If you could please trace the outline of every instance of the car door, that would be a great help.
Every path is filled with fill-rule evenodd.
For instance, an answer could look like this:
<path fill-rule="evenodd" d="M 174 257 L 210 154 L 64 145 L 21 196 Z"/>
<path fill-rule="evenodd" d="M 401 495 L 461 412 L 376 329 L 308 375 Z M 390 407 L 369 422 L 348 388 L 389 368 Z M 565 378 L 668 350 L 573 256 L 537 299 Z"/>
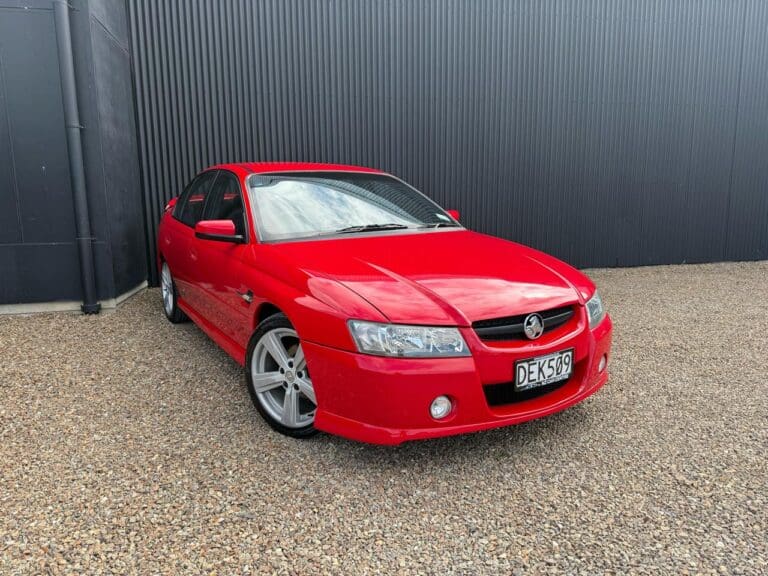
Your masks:
<path fill-rule="evenodd" d="M 201 279 L 194 230 L 195 224 L 202 219 L 206 201 L 217 176 L 217 171 L 207 171 L 197 176 L 187 187 L 174 208 L 171 234 L 166 235 L 163 253 L 174 277 L 179 294 L 184 303 L 199 312 L 204 305 L 204 301 L 200 286 Z"/>
<path fill-rule="evenodd" d="M 244 258 L 248 250 L 249 237 L 247 215 L 244 209 L 244 201 L 240 181 L 236 175 L 226 170 L 221 170 L 211 190 L 204 214 L 204 220 L 230 220 L 234 222 L 236 234 L 244 238 L 243 243 L 196 238 L 196 244 L 202 281 L 200 286 L 204 292 L 206 319 L 210 321 L 222 332 L 241 346 L 245 347 L 250 336 L 251 316 L 250 306 L 253 296 L 242 283 L 243 276 Z"/>

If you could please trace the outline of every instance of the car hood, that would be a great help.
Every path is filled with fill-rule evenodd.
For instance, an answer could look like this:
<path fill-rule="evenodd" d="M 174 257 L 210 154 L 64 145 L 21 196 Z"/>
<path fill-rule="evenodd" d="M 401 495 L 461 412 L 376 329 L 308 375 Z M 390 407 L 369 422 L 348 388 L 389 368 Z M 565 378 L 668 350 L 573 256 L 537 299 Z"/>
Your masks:
<path fill-rule="evenodd" d="M 468 325 L 477 320 L 521 314 L 584 301 L 594 289 L 592 283 L 581 273 L 553 257 L 515 243 L 461 229 L 453 230 L 364 234 L 340 238 L 274 244 L 273 248 L 311 277 L 331 279 L 354 291 L 394 323 Z"/>

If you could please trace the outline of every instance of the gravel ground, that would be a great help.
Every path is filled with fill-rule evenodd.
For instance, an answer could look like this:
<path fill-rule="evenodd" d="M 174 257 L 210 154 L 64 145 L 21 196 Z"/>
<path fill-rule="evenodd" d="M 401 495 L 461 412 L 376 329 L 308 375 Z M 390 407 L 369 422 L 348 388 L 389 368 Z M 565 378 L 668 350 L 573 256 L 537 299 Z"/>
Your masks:
<path fill-rule="evenodd" d="M 158 290 L 142 292 L 115 312 L 93 317 L 62 313 L 0 319 L 0 574 L 65 573 L 134 574 L 313 574 L 724 573 L 765 574 L 768 570 L 768 384 L 768 262 L 592 271 L 616 324 L 610 383 L 590 400 L 559 415 L 507 429 L 388 448 L 367 446 L 324 435 L 302 443 L 271 433 L 251 405 L 240 368 L 192 325 L 173 326 L 163 318 Z"/>

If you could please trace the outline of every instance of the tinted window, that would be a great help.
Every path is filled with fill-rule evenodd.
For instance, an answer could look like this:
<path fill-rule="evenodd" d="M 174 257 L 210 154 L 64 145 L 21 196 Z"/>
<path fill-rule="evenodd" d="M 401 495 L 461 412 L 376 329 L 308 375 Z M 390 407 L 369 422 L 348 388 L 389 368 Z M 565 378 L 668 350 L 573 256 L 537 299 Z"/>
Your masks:
<path fill-rule="evenodd" d="M 210 193 L 210 197 L 205 210 L 204 220 L 231 220 L 235 223 L 236 233 L 245 236 L 245 221 L 244 208 L 239 181 L 234 175 L 227 172 L 221 171 Z"/>
<path fill-rule="evenodd" d="M 199 175 L 188 187 L 183 194 L 173 215 L 182 222 L 190 226 L 193 226 L 202 219 L 206 199 L 212 184 L 216 177 L 216 171 L 210 171 Z"/>

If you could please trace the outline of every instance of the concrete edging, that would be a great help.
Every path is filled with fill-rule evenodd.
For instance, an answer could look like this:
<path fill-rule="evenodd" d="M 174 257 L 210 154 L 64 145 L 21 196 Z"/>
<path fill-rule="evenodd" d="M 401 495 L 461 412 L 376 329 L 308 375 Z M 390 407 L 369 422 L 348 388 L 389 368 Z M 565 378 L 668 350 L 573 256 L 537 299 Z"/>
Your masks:
<path fill-rule="evenodd" d="M 51 302 L 16 304 L 10 304 L 0 305 L 0 315 L 12 315 L 29 314 L 53 312 L 81 312 L 82 301 L 55 301 Z M 114 298 L 100 301 L 103 310 L 114 310 L 125 301 L 148 287 L 148 283 L 146 280 L 137 286 Z"/>

